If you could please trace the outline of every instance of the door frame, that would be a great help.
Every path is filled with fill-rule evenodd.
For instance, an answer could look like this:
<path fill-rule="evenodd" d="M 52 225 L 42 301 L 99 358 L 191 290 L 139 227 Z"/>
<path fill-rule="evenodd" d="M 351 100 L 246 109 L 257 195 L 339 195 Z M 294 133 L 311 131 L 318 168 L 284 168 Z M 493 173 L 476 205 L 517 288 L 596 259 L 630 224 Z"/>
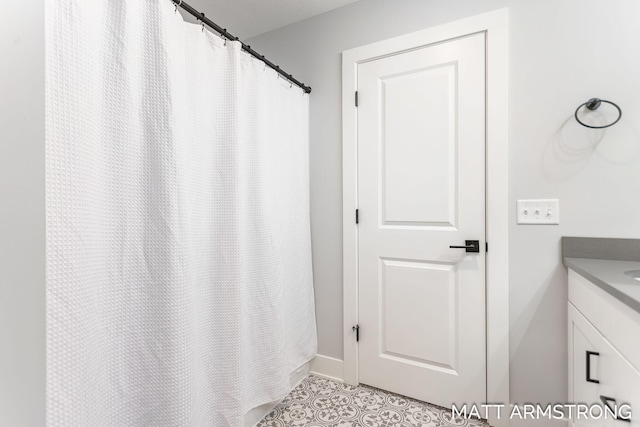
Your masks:
<path fill-rule="evenodd" d="M 343 339 L 344 345 L 343 380 L 349 384 L 358 385 L 358 348 L 352 327 L 358 323 L 358 229 L 355 223 L 358 196 L 357 139 L 357 110 L 354 100 L 357 84 L 358 64 L 452 39 L 480 32 L 486 33 L 486 241 L 491 245 L 486 260 L 486 326 L 487 402 L 506 405 L 504 409 L 509 410 L 509 267 L 508 150 L 508 9 L 504 8 L 352 49 L 342 52 L 343 180 Z M 508 417 L 503 415 L 500 419 L 493 412 L 488 415 L 491 426 L 500 427 L 509 425 Z"/>

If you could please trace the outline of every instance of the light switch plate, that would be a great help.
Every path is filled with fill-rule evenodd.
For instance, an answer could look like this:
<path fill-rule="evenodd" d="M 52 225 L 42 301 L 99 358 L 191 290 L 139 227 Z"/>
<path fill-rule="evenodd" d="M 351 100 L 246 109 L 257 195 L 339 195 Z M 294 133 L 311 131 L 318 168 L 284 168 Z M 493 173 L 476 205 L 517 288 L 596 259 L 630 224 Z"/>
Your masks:
<path fill-rule="evenodd" d="M 517 200 L 517 224 L 555 225 L 559 224 L 559 199 L 533 199 L 531 200 Z"/>

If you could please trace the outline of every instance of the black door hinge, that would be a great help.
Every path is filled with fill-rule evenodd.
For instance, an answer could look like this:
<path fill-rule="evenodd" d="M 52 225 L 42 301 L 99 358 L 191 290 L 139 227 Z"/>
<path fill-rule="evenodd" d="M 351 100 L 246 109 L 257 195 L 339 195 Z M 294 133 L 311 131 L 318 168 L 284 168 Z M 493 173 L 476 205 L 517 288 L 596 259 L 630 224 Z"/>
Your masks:
<path fill-rule="evenodd" d="M 356 224 L 360 223 L 359 222 L 359 211 L 357 208 L 355 212 L 355 216 Z"/>
<path fill-rule="evenodd" d="M 485 242 L 485 252 L 488 252 L 488 242 Z"/>
<path fill-rule="evenodd" d="M 359 342 L 359 325 L 356 325 L 352 327 L 352 329 L 356 334 L 356 341 Z"/>
<path fill-rule="evenodd" d="M 358 107 L 358 91 L 355 91 L 355 106 Z"/>

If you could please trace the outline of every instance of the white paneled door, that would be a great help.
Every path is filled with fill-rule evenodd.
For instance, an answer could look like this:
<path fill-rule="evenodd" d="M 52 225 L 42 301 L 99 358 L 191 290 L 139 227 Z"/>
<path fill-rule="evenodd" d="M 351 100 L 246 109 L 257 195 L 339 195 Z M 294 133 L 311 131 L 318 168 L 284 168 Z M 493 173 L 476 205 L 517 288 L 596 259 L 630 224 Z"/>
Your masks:
<path fill-rule="evenodd" d="M 485 34 L 479 33 L 359 64 L 357 76 L 358 98 L 359 316 L 360 336 L 358 361 L 360 382 L 447 407 L 456 404 L 486 402 L 485 301 Z M 470 246 L 469 251 L 449 246 Z"/>

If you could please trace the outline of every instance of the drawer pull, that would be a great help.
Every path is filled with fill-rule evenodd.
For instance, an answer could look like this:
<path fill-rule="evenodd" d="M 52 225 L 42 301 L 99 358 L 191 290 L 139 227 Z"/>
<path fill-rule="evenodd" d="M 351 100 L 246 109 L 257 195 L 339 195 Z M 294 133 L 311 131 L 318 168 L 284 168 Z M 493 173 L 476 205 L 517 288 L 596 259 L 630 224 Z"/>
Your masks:
<path fill-rule="evenodd" d="M 599 356 L 599 352 L 586 351 L 586 381 L 589 382 L 599 384 L 599 380 L 591 378 L 591 356 Z"/>
<path fill-rule="evenodd" d="M 631 420 L 632 419 L 628 418 L 620 417 L 618 414 L 618 408 L 615 408 L 610 405 L 609 402 L 614 402 L 612 403 L 616 404 L 616 399 L 609 397 L 601 395 L 600 399 L 605 406 L 611 411 L 610 413 L 616 415 L 615 419 L 619 421 L 629 422 L 630 424 Z"/>

